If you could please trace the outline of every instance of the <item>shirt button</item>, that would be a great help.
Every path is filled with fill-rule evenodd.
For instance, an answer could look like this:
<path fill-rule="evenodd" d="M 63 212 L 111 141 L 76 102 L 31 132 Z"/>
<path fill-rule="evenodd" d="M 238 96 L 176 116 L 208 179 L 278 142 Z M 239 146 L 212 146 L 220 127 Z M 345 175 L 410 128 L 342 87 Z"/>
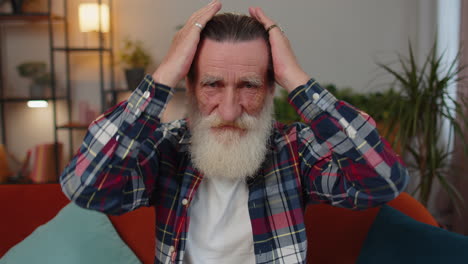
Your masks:
<path fill-rule="evenodd" d="M 135 111 L 135 116 L 139 116 L 140 112 L 139 108 L 138 110 L 137 108 Z"/>
<path fill-rule="evenodd" d="M 187 204 L 188 206 L 189 201 L 188 200 L 184 198 L 182 201 L 182 205 L 186 206 Z"/>
<path fill-rule="evenodd" d="M 169 249 L 169 253 L 171 254 L 175 251 L 175 247 L 173 246 L 172 245 Z"/>
<path fill-rule="evenodd" d="M 351 139 L 355 139 L 356 135 L 356 133 L 357 133 L 355 129 L 351 127 L 348 127 L 347 132 L 348 134 Z"/>
<path fill-rule="evenodd" d="M 143 96 L 146 100 L 150 95 L 150 92 L 149 91 L 145 91 L 143 95 Z"/>
<path fill-rule="evenodd" d="M 116 141 L 118 141 L 120 139 L 120 135 L 117 135 L 116 137 Z"/>
<path fill-rule="evenodd" d="M 318 93 L 314 93 L 312 97 L 314 101 L 317 101 L 320 97 Z"/>

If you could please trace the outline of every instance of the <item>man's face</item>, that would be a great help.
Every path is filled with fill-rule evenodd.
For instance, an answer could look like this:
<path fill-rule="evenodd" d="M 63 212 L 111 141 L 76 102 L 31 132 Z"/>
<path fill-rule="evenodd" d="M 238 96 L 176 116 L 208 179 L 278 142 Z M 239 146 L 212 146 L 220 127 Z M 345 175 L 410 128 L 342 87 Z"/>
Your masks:
<path fill-rule="evenodd" d="M 236 43 L 218 42 L 206 39 L 201 43 L 195 63 L 195 76 L 193 83 L 189 83 L 189 89 L 191 93 L 188 116 L 190 129 L 192 133 L 191 146 L 191 157 L 195 167 L 202 171 L 207 178 L 242 179 L 254 175 L 261 165 L 267 153 L 267 144 L 272 126 L 273 100 L 273 89 L 267 85 L 268 47 L 263 39 Z"/>
<path fill-rule="evenodd" d="M 216 113 L 223 122 L 212 129 L 215 130 L 243 130 L 232 124 L 245 113 L 251 116 L 258 116 L 263 108 L 268 94 L 274 90 L 267 86 L 267 70 L 269 58 L 268 47 L 263 39 L 259 39 L 235 43 L 231 42 L 217 42 L 213 40 L 207 39 L 202 42 L 199 49 L 195 66 L 196 71 L 195 80 L 191 85 L 199 110 L 203 116 L 211 115 Z"/>

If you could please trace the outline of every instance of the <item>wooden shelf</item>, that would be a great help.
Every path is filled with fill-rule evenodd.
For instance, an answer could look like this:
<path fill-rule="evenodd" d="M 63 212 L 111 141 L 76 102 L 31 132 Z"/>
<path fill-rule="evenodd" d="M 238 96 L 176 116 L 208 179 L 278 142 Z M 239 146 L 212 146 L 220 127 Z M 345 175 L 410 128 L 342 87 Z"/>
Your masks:
<path fill-rule="evenodd" d="M 97 47 L 93 48 L 85 48 L 71 47 L 67 48 L 61 47 L 54 47 L 53 49 L 54 51 L 73 52 L 101 52 L 99 51 L 106 52 L 110 52 L 113 50 L 109 48 L 101 48 Z"/>
<path fill-rule="evenodd" d="M 47 101 L 56 100 L 66 100 L 67 98 L 63 96 L 58 97 L 54 98 L 50 97 L 34 98 L 28 97 L 12 97 L 0 98 L 0 102 L 5 103 L 11 102 L 12 103 L 17 103 L 30 101 L 35 100 L 43 100 Z"/>
<path fill-rule="evenodd" d="M 86 130 L 88 129 L 88 125 L 77 123 L 72 122 L 72 123 L 65 124 L 57 127 L 57 129 L 73 129 L 82 130 Z"/>
<path fill-rule="evenodd" d="M 117 88 L 119 89 L 111 90 L 106 90 L 103 92 L 108 93 L 123 93 L 128 92 L 130 93 L 134 91 L 134 89 L 132 90 L 127 89 L 123 88 Z M 177 92 L 185 92 L 186 90 L 186 88 L 181 87 L 178 87 L 174 88 L 174 91 Z"/>
<path fill-rule="evenodd" d="M 43 13 L 21 13 L 17 14 L 9 13 L 0 13 L 0 23 L 17 22 L 46 22 L 48 21 L 51 14 L 45 12 Z M 60 17 L 52 15 L 52 19 L 54 20 L 58 20 L 63 19 Z"/>
<path fill-rule="evenodd" d="M 103 92 L 108 93 L 119 93 L 130 92 L 134 92 L 131 90 L 120 88 L 118 89 L 112 90 L 106 90 Z"/>

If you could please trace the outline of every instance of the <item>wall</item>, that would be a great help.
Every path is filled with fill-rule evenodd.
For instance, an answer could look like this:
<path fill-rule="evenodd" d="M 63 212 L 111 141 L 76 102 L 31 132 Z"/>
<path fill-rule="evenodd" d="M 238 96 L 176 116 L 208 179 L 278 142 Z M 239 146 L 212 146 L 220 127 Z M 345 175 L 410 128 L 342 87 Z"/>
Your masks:
<path fill-rule="evenodd" d="M 291 41 L 300 62 L 309 74 L 322 82 L 332 82 L 340 86 L 349 86 L 361 90 L 377 88 L 369 82 L 375 77 L 376 71 L 375 59 L 388 58 L 397 51 L 406 50 L 408 38 L 410 38 L 418 45 L 418 23 L 419 5 L 418 1 L 395 0 L 391 1 L 379 0 L 355 0 L 351 1 L 333 0 L 310 1 L 302 0 L 291 1 L 271 0 L 267 3 L 260 1 L 223 1 L 223 11 L 232 11 L 246 14 L 250 5 L 262 6 L 267 14 L 277 21 L 283 27 Z M 136 0 L 134 1 L 117 1 L 116 9 L 119 15 L 115 23 L 119 37 L 129 36 L 142 40 L 151 48 L 156 61 L 160 61 L 169 47 L 172 35 L 176 32 L 175 27 L 179 24 L 183 24 L 188 16 L 195 10 L 208 1 L 184 1 Z"/>
<path fill-rule="evenodd" d="M 390 61 L 395 59 L 395 52 L 405 52 L 409 38 L 416 46 L 420 46 L 421 28 L 427 28 L 427 24 L 433 21 L 427 12 L 422 14 L 428 19 L 421 19 L 420 12 L 423 0 L 417 1 L 395 0 L 354 0 L 350 1 L 334 0 L 309 1 L 305 0 L 287 1 L 281 0 L 259 1 L 225 1 L 223 1 L 223 11 L 247 12 L 249 5 L 262 6 L 268 15 L 277 21 L 284 29 L 292 44 L 300 63 L 309 74 L 323 83 L 335 83 L 338 87 L 349 86 L 362 91 L 367 91 L 386 88 L 389 81 L 377 69 L 376 60 Z M 172 1 L 156 0 L 114 0 L 115 47 L 119 47 L 124 37 L 142 40 L 153 56 L 154 63 L 148 72 L 153 71 L 168 49 L 177 26 L 184 23 L 190 14 L 208 1 L 195 0 L 189 1 L 176 0 Z M 34 34 L 28 35 L 20 30 L 8 29 L 15 32 L 2 39 L 2 55 L 8 66 L 5 70 L 8 84 L 17 87 L 23 87 L 26 83 L 17 76 L 14 66 L 23 60 L 48 58 L 41 50 L 47 50 L 47 40 L 41 30 L 36 30 Z M 75 88 L 73 96 L 76 101 L 88 101 L 93 107 L 98 108 L 99 104 L 98 84 L 96 80 L 97 58 L 90 55 L 73 55 L 71 61 L 73 68 L 72 82 Z M 10 149 L 17 157 L 22 157 L 27 148 L 37 143 L 39 137 L 45 141 L 51 138 L 49 130 L 36 132 L 34 138 L 29 136 L 31 131 L 23 127 L 19 129 L 11 127 L 16 135 L 9 143 Z M 78 45 L 83 45 L 85 36 L 77 31 L 77 22 L 72 22 L 72 43 Z M 70 21 L 76 21 L 76 1 L 69 1 L 71 7 Z M 19 115 L 32 115 L 31 111 L 18 107 L 6 110 L 14 111 Z M 117 67 L 118 86 L 124 85 L 120 67 Z M 45 114 L 40 122 L 45 124 L 52 121 Z M 180 105 L 168 107 L 181 113 Z M 88 35 L 88 45 L 96 39 Z M 183 98 L 176 99 L 184 105 Z M 178 115 L 167 114 L 172 118 Z"/>

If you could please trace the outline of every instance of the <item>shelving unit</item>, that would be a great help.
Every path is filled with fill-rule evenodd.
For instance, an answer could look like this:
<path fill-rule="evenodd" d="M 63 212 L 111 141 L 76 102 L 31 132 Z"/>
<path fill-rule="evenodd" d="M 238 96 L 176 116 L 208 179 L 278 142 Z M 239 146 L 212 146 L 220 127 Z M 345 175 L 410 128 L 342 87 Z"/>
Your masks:
<path fill-rule="evenodd" d="M 49 13 L 44 13 L 40 12 L 42 13 L 37 13 L 9 14 L 0 14 L 0 21 L 5 21 L 9 22 L 18 21 L 24 22 L 25 21 L 35 22 L 40 21 L 45 21 L 49 19 Z M 60 17 L 53 17 L 57 19 Z"/>
<path fill-rule="evenodd" d="M 6 103 L 9 102 L 14 103 L 27 102 L 33 100 L 43 100 L 47 101 L 56 100 L 65 100 L 68 98 L 64 97 L 54 97 L 56 98 L 50 97 L 9 97 L 7 98 L 0 98 L 0 102 Z"/>
<path fill-rule="evenodd" d="M 66 80 L 66 88 L 68 112 L 68 122 L 55 127 L 56 130 L 68 130 L 69 134 L 68 138 L 69 140 L 69 156 L 71 157 L 75 150 L 72 137 L 72 131 L 77 130 L 83 130 L 87 129 L 88 124 L 78 124 L 72 121 L 72 106 L 73 102 L 71 96 L 72 86 L 70 80 L 70 72 L 73 70 L 70 64 L 70 55 L 76 53 L 96 53 L 99 58 L 99 89 L 101 97 L 101 112 L 107 109 L 106 100 L 106 90 L 104 86 L 104 53 L 108 54 L 110 61 L 110 65 L 114 64 L 113 57 L 114 59 L 113 44 L 113 32 L 112 23 L 110 23 L 110 27 L 108 35 L 109 39 L 109 46 L 106 48 L 104 41 L 104 34 L 101 29 L 97 32 L 99 36 L 98 47 L 79 47 L 70 45 L 70 39 L 68 15 L 68 1 L 63 0 L 63 10 L 65 27 L 64 28 L 64 46 L 59 46 L 51 45 L 51 55 L 57 52 L 61 52 L 65 54 Z M 114 70 L 112 66 L 110 68 L 110 90 L 114 90 Z M 109 20 L 112 21 L 112 0 L 108 0 L 107 2 L 109 6 Z M 95 1 L 100 5 L 104 2 L 101 0 Z"/>
<path fill-rule="evenodd" d="M 100 110 L 103 111 L 110 106 L 105 103 L 108 100 L 114 104 L 117 93 L 114 80 L 115 76 L 113 67 L 114 63 L 112 16 L 112 0 L 105 1 L 109 5 L 109 14 L 110 26 L 107 38 L 109 38 L 108 45 L 105 45 L 104 38 L 105 33 L 100 30 L 98 32 L 99 39 L 97 47 L 82 47 L 70 45 L 69 9 L 67 0 L 48 0 L 47 5 L 47 12 L 32 13 L 10 14 L 0 13 L 0 27 L 7 26 L 11 24 L 20 25 L 24 24 L 26 26 L 30 23 L 39 23 L 47 25 L 49 44 L 49 59 L 48 64 L 50 68 L 51 78 L 50 89 L 51 87 L 51 96 L 41 98 L 21 97 L 6 97 L 4 83 L 0 79 L 0 123 L 2 135 L 1 141 L 8 149 L 7 140 L 7 135 L 5 127 L 6 118 L 5 105 L 17 103 L 24 103 L 30 100 L 44 100 L 48 101 L 53 113 L 52 122 L 55 146 L 55 153 L 57 176 L 59 173 L 61 157 L 58 156 L 59 151 L 58 146 L 59 141 L 58 136 L 58 131 L 67 131 L 67 139 L 69 148 L 68 159 L 72 156 L 76 150 L 73 141 L 73 130 L 86 130 L 89 124 L 80 124 L 73 121 L 73 99 L 71 96 L 73 88 L 70 78 L 73 67 L 70 62 L 70 58 L 71 54 L 88 53 L 96 53 L 99 59 L 99 76 L 98 87 L 101 98 Z M 64 54 L 64 63 L 65 75 L 63 76 L 65 85 L 65 95 L 61 96 L 57 95 L 56 68 L 57 66 L 55 60 L 58 53 Z M 65 123 L 59 124 L 57 120 L 57 101 L 65 101 L 67 110 Z M 63 7 L 62 14 L 58 15 L 52 13 L 52 3 L 61 1 Z M 110 87 L 105 90 L 104 73 L 105 67 L 109 67 L 109 79 Z M 55 32 L 53 25 L 58 23 L 63 24 L 63 32 Z M 0 45 L 0 74 L 4 74 L 2 65 L 3 59 L 1 56 L 2 50 Z M 63 45 L 56 45 L 59 34 L 63 39 Z M 109 56 L 109 65 L 105 65 L 104 60 L 104 56 Z M 100 6 L 104 1 L 102 0 L 95 0 Z"/>

